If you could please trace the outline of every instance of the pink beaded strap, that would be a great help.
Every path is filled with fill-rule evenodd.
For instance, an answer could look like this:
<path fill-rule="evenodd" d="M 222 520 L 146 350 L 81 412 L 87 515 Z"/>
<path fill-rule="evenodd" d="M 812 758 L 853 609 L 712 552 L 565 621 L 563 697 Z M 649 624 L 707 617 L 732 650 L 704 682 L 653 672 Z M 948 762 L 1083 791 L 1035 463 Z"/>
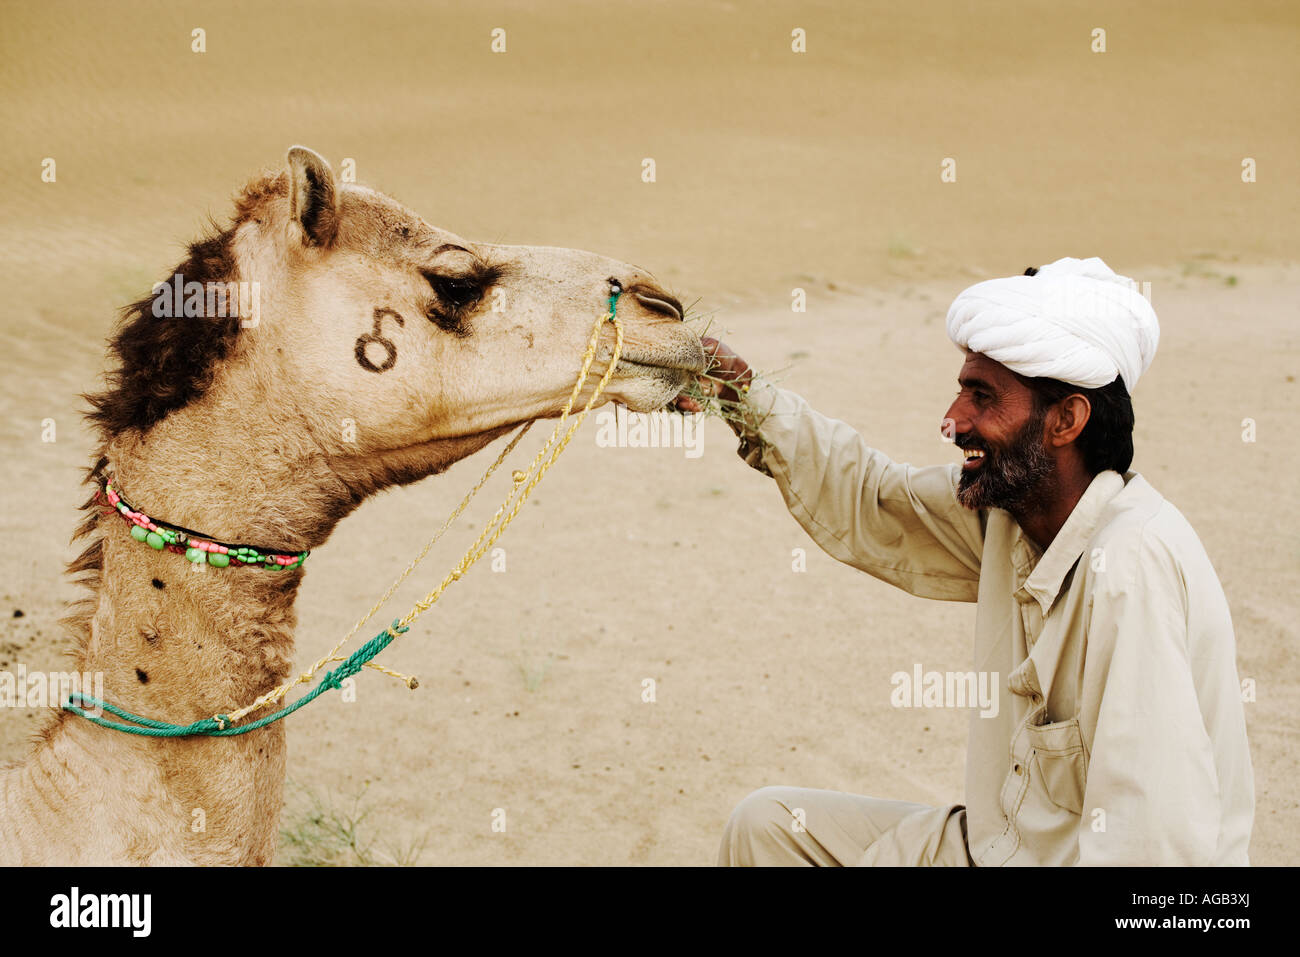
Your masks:
<path fill-rule="evenodd" d="M 116 511 L 130 526 L 131 537 L 157 550 L 165 550 L 183 555 L 190 561 L 197 564 L 205 563 L 217 567 L 250 566 L 276 570 L 300 567 L 310 552 L 290 553 L 279 553 L 256 546 L 224 544 L 185 528 L 160 522 L 131 507 L 109 481 L 105 480 L 102 490 L 95 495 L 106 507 Z"/>

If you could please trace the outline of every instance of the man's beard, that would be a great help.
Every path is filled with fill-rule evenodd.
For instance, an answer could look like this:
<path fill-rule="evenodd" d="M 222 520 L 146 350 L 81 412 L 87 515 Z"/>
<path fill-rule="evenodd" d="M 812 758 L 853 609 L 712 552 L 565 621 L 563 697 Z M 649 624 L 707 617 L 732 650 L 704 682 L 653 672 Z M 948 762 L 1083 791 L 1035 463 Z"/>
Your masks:
<path fill-rule="evenodd" d="M 981 440 L 969 435 L 957 437 L 957 445 L 985 449 L 985 458 L 974 471 L 962 471 L 958 484 L 957 495 L 959 503 L 970 509 L 999 508 L 1014 512 L 1022 510 L 1035 499 L 1041 498 L 1040 491 L 1055 470 L 1054 460 L 1045 447 L 1043 436 L 1045 410 L 1037 410 L 1006 448 L 994 450 Z"/>

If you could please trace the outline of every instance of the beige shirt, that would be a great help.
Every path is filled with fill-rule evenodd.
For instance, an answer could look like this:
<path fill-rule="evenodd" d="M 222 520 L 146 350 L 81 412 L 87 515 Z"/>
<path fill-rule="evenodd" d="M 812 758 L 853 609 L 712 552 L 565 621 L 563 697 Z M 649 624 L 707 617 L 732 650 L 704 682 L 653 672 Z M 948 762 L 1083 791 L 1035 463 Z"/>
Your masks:
<path fill-rule="evenodd" d="M 793 393 L 756 379 L 746 401 L 748 427 L 735 426 L 742 439 L 740 453 L 751 466 L 774 477 L 793 516 L 825 551 L 841 561 L 923 598 L 977 602 L 973 668 L 988 674 L 1001 699 L 994 717 L 971 708 L 966 776 L 969 857 L 978 865 L 1094 864 L 1245 865 L 1254 812 L 1253 780 L 1229 607 L 1202 544 L 1182 514 L 1135 472 L 1097 474 L 1044 554 L 1003 509 L 969 510 L 955 499 L 960 464 L 919 467 L 896 463 L 866 444 L 849 424 L 822 416 Z M 927 841 L 948 815 L 938 808 L 932 822 L 916 818 L 894 840 Z M 906 856 L 876 848 L 875 863 Z"/>

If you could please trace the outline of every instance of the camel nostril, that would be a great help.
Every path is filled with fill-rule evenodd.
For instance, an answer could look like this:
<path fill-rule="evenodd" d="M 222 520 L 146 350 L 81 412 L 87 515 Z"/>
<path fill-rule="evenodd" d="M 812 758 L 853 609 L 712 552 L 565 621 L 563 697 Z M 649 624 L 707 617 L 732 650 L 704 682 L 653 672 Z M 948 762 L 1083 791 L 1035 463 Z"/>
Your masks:
<path fill-rule="evenodd" d="M 628 289 L 643 306 L 652 311 L 680 321 L 684 319 L 684 309 L 681 304 L 675 297 L 654 287 L 643 285 L 637 285 Z"/>

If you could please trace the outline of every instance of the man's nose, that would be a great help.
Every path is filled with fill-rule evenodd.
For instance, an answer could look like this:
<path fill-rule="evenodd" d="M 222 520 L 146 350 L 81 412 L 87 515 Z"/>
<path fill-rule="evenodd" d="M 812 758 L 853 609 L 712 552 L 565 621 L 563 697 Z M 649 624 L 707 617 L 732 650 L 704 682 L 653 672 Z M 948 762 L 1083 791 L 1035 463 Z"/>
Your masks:
<path fill-rule="evenodd" d="M 965 418 L 959 399 L 951 404 L 940 424 L 941 435 L 947 441 L 954 441 L 957 435 L 969 431 L 969 423 Z"/>

